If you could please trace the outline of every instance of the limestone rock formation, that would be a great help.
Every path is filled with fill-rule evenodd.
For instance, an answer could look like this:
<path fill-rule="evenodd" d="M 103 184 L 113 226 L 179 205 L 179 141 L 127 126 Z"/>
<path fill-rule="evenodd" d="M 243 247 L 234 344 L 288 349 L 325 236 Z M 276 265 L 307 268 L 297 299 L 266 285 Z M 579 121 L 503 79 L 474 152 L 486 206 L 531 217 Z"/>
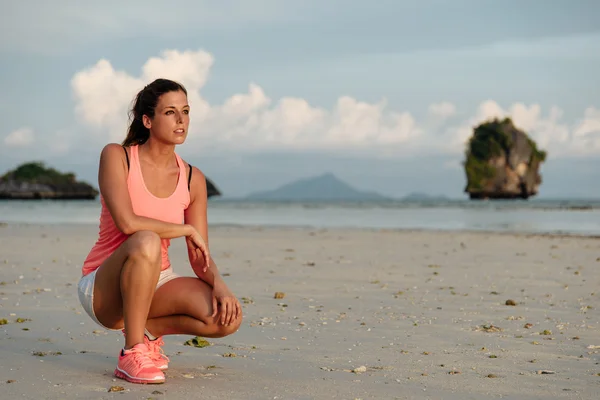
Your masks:
<path fill-rule="evenodd" d="M 213 196 L 221 196 L 221 193 L 214 183 L 207 177 L 205 177 L 207 190 L 207 197 L 209 198 Z"/>
<path fill-rule="evenodd" d="M 74 173 L 61 173 L 52 168 L 46 168 L 42 162 L 31 162 L 22 165 L 0 177 L 0 199 L 87 199 L 92 200 L 96 198 L 99 193 L 97 189 L 85 182 L 76 181 Z"/>
<path fill-rule="evenodd" d="M 546 160 L 546 152 L 538 149 L 536 143 L 523 131 L 515 127 L 511 119 L 500 120 L 496 119 L 485 122 L 474 128 L 474 132 L 468 143 L 464 165 L 467 181 L 465 192 L 469 194 L 471 199 L 526 199 L 537 194 L 542 180 L 539 171 L 541 164 Z"/>

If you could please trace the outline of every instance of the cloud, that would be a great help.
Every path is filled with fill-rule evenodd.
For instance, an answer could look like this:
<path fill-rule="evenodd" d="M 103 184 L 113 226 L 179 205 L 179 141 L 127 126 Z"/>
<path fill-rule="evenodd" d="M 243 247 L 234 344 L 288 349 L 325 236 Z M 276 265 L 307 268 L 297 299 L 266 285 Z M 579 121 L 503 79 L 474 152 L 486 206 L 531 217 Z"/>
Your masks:
<path fill-rule="evenodd" d="M 22 127 L 8 134 L 4 139 L 4 143 L 9 147 L 27 147 L 33 143 L 35 139 L 35 136 L 32 128 L 27 127 Z"/>
<path fill-rule="evenodd" d="M 585 111 L 583 119 L 578 123 L 573 132 L 573 137 L 575 138 L 578 145 L 578 150 L 583 153 L 587 152 L 596 154 L 600 153 L 600 110 L 593 107 L 588 107 Z"/>
<path fill-rule="evenodd" d="M 77 142 L 78 140 L 82 143 L 87 143 L 86 136 L 77 135 L 76 130 L 68 129 L 61 129 L 56 131 L 43 134 L 36 133 L 34 129 L 30 127 L 22 127 L 5 136 L 2 142 L 5 146 L 0 146 L 0 158 L 12 156 L 21 157 L 30 157 L 35 154 L 40 155 L 44 155 L 44 157 L 61 156 L 68 154 L 73 147 L 73 143 Z M 5 152 L 1 151 L 4 148 Z"/>
<path fill-rule="evenodd" d="M 438 118 L 444 119 L 448 118 L 456 114 L 456 109 L 455 105 L 449 102 L 443 102 L 439 103 L 435 103 L 430 105 L 429 109 L 429 113 L 433 116 L 440 117 Z"/>
<path fill-rule="evenodd" d="M 516 103 L 505 109 L 493 100 L 487 100 L 480 105 L 475 115 L 469 119 L 459 127 L 449 129 L 451 139 L 450 148 L 466 143 L 472 132 L 473 127 L 483 121 L 495 118 L 511 117 L 517 127 L 528 133 L 541 149 L 547 150 L 551 157 L 586 156 L 600 154 L 600 111 L 591 106 L 585 110 L 583 118 L 579 121 L 570 124 L 562 120 L 564 112 L 556 106 L 551 107 L 545 115 L 540 104 L 527 105 L 522 103 Z"/>
<path fill-rule="evenodd" d="M 136 93 L 155 78 L 164 77 L 182 82 L 186 87 L 192 112 L 192 125 L 190 129 L 190 141 L 201 140 L 203 146 L 215 146 L 242 151 L 249 150 L 292 148 L 314 149 L 382 145 L 396 145 L 405 142 L 421 134 L 414 119 L 409 113 L 388 111 L 385 101 L 375 104 L 366 103 L 347 96 L 340 97 L 331 111 L 311 106 L 305 99 L 291 97 L 284 97 L 275 103 L 267 97 L 262 88 L 253 83 L 249 84 L 248 92 L 231 96 L 221 105 L 211 106 L 200 94 L 207 81 L 214 60 L 211 54 L 204 51 L 184 51 L 166 50 L 158 57 L 152 57 L 142 66 L 140 76 L 136 77 L 114 69 L 108 60 L 102 59 L 94 65 L 75 74 L 71 82 L 76 105 L 75 111 L 80 121 L 92 128 L 97 135 L 108 135 L 107 140 L 121 141 L 126 130 L 127 112 Z"/>
<path fill-rule="evenodd" d="M 449 101 L 431 104 L 425 117 L 419 121 L 408 111 L 391 109 L 384 99 L 376 103 L 369 103 L 347 96 L 342 96 L 328 109 L 313 106 L 304 99 L 296 97 L 283 97 L 276 101 L 270 98 L 257 83 L 249 83 L 246 93 L 234 94 L 219 105 L 209 104 L 202 96 L 201 92 L 207 81 L 214 62 L 213 56 L 204 50 L 192 51 L 166 50 L 156 57 L 152 57 L 143 65 L 139 76 L 133 76 L 123 71 L 115 70 L 109 61 L 102 59 L 92 66 L 75 74 L 71 82 L 76 104 L 76 113 L 80 121 L 91 128 L 99 140 L 122 141 L 125 135 L 128 110 L 135 95 L 145 84 L 158 77 L 170 78 L 182 82 L 188 90 L 192 117 L 188 146 L 195 154 L 217 150 L 228 152 L 254 152 L 268 150 L 302 150 L 325 151 L 334 149 L 348 153 L 390 157 L 415 153 L 461 155 L 474 126 L 483 121 L 496 117 L 510 116 L 519 128 L 523 129 L 533 137 L 543 149 L 547 149 L 552 157 L 600 154 L 600 111 L 592 107 L 586 110 L 582 118 L 570 124 L 562 120 L 563 112 L 555 106 L 545 112 L 539 104 L 514 103 L 506 109 L 492 100 L 483 101 L 472 116 L 458 114 L 456 107 Z"/>
<path fill-rule="evenodd" d="M 185 83 L 189 92 L 189 101 L 194 107 L 194 112 L 202 117 L 208 110 L 208 105 L 200 96 L 199 91 L 205 84 L 214 59 L 211 55 L 203 51 L 180 51 L 166 50 L 158 57 L 152 57 L 143 65 L 141 77 L 134 77 L 123 71 L 116 71 L 109 61 L 104 59 L 99 60 L 94 66 L 76 73 L 71 81 L 71 85 L 76 104 L 76 114 L 84 123 L 96 129 L 96 133 L 107 132 L 110 140 L 119 141 L 123 139 L 127 124 L 127 114 L 135 94 L 151 81 L 159 77 L 166 76 L 172 79 Z"/>

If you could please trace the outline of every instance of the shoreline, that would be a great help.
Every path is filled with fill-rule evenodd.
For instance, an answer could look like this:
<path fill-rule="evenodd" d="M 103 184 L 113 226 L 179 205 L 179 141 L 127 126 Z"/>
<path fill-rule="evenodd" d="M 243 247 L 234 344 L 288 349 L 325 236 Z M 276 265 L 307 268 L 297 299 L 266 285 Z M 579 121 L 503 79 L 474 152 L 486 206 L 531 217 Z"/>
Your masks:
<path fill-rule="evenodd" d="M 486 233 L 497 232 L 512 234 L 538 234 L 560 236 L 600 236 L 600 210 L 538 210 L 531 208 L 494 209 L 487 206 L 479 207 L 453 208 L 441 206 L 432 208 L 408 207 L 371 207 L 367 205 L 363 207 L 346 207 L 341 204 L 331 204 L 327 206 L 295 204 L 270 205 L 263 203 L 258 204 L 242 203 L 214 203 L 208 210 L 208 221 L 211 227 L 224 226 L 270 227 L 279 228 L 293 227 L 309 229 L 385 229 L 407 231 L 482 232 Z M 98 224 L 100 211 L 97 205 L 61 202 L 40 202 L 34 203 L 0 204 L 0 221 L 21 224 Z"/>
<path fill-rule="evenodd" d="M 344 231 L 367 232 L 386 232 L 409 233 L 452 234 L 477 234 L 524 237 L 572 238 L 589 239 L 600 239 L 600 234 L 592 233 L 560 232 L 545 232 L 523 231 L 497 230 L 488 230 L 484 229 L 476 230 L 471 229 L 415 228 L 401 228 L 346 226 L 322 226 L 300 225 L 268 224 L 245 224 L 223 223 L 209 224 L 209 230 L 214 229 L 223 229 L 230 228 L 255 230 L 259 229 L 270 230 L 289 230 L 312 231 Z M 88 228 L 92 227 L 97 228 L 99 223 L 83 222 L 61 222 L 51 223 L 15 222 L 7 222 L 0 220 L 0 228 L 7 226 L 28 227 L 83 227 Z"/>

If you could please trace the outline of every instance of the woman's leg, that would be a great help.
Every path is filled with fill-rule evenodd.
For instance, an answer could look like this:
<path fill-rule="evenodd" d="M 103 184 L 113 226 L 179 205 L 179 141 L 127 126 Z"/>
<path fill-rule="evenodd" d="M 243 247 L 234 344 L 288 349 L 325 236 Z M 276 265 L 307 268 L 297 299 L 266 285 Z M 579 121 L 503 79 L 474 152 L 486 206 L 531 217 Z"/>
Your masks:
<path fill-rule="evenodd" d="M 237 331 L 242 321 L 241 315 L 228 326 L 219 324 L 219 316 L 211 317 L 213 312 L 212 301 L 212 288 L 199 278 L 191 277 L 179 277 L 168 282 L 156 290 L 151 304 L 146 327 L 153 336 L 160 336 L 172 334 L 182 334 L 214 338 L 229 336 Z"/>
<path fill-rule="evenodd" d="M 139 343 L 144 343 L 144 331 L 150 307 L 159 277 L 161 266 L 161 243 L 160 238 L 156 233 L 148 231 L 139 231 L 130 236 L 97 270 L 94 285 L 94 311 L 99 321 L 105 326 L 111 329 L 120 329 L 124 326 L 127 330 L 125 349 L 129 349 Z"/>

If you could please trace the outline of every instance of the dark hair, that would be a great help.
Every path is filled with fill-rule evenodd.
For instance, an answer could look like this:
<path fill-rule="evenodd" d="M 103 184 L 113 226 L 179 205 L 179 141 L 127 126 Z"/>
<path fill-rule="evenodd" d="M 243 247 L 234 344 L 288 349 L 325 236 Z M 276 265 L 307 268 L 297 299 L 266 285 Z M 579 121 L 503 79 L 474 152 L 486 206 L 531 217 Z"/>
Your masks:
<path fill-rule="evenodd" d="M 124 146 L 136 145 L 145 143 L 148 139 L 150 134 L 149 130 L 143 125 L 143 115 L 153 118 L 155 113 L 155 109 L 159 100 L 160 96 L 166 93 L 176 91 L 183 91 L 187 96 L 187 92 L 182 84 L 168 79 L 156 79 L 145 87 L 136 96 L 132 108 L 129 113 L 130 123 L 128 130 L 127 135 L 122 144 Z"/>

